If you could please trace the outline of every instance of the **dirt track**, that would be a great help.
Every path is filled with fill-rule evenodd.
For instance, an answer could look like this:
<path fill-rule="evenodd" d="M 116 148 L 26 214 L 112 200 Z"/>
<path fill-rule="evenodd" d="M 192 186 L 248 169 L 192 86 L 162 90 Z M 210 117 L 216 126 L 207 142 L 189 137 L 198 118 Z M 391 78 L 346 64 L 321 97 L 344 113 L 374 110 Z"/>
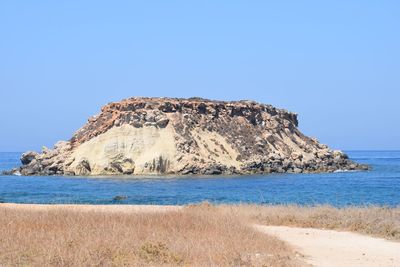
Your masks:
<path fill-rule="evenodd" d="M 262 232 L 272 235 L 292 245 L 297 251 L 305 256 L 305 260 L 314 266 L 328 267 L 345 266 L 354 266 L 373 267 L 378 266 L 382 267 L 389 266 L 400 266 L 400 243 L 349 232 L 342 232 L 331 230 L 324 230 L 309 228 L 301 228 L 281 226 L 266 226 L 256 225 L 256 228 Z"/>

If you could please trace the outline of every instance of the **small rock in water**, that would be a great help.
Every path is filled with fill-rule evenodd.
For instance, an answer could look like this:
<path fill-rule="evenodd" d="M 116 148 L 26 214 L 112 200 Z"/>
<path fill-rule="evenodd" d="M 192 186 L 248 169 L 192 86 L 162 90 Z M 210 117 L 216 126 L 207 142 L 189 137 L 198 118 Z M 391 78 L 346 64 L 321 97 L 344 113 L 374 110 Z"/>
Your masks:
<path fill-rule="evenodd" d="M 113 201 L 120 201 L 125 200 L 129 197 L 121 195 L 120 195 L 116 196 L 113 198 Z"/>

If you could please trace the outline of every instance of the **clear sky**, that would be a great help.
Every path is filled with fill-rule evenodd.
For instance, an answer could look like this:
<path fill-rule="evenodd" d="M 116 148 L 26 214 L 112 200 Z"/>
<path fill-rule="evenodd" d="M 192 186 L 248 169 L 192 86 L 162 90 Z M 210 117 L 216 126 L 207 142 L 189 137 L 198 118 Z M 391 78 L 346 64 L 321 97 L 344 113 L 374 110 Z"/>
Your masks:
<path fill-rule="evenodd" d="M 106 103 L 133 96 L 161 96 L 184 97 L 196 96 L 225 100 L 250 99 L 275 105 L 298 113 L 302 131 L 335 148 L 346 149 L 400 149 L 400 1 L 370 0 L 344 1 L 227 1 L 151 1 L 28 1 L 2 0 L 0 7 L 0 151 L 24 151 L 30 149 L 39 149 L 43 144 L 50 147 L 58 140 L 67 139 Z"/>

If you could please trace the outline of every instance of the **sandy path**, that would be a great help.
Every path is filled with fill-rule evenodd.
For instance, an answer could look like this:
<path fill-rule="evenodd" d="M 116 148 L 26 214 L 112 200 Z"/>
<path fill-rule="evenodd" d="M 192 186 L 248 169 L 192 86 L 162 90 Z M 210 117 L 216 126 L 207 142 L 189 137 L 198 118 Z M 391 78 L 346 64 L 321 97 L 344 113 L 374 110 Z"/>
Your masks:
<path fill-rule="evenodd" d="M 322 266 L 326 267 L 331 266 L 354 266 L 373 267 L 378 266 L 382 267 L 387 266 L 400 266 L 400 243 L 371 237 L 349 232 L 342 232 L 331 230 L 324 230 L 308 228 L 301 228 L 281 226 L 268 226 L 256 225 L 257 229 L 265 233 L 275 236 L 280 239 L 287 242 L 305 256 L 305 260 L 314 266 Z"/>
<path fill-rule="evenodd" d="M 182 209 L 182 206 L 162 205 L 88 205 L 66 204 L 24 204 L 4 203 L 0 203 L 0 207 L 11 208 L 9 209 L 32 210 L 39 210 L 43 211 L 50 210 L 58 210 L 81 211 L 85 211 L 108 212 L 121 212 L 125 213 L 136 212 L 165 212 L 176 211 Z"/>

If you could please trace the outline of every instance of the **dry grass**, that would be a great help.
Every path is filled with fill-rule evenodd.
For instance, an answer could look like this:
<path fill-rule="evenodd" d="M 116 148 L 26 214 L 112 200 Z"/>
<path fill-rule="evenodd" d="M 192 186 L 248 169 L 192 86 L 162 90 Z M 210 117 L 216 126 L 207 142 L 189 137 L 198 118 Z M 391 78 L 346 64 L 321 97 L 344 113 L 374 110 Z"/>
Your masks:
<path fill-rule="evenodd" d="M 294 251 L 284 243 L 272 237 L 258 232 L 251 227 L 252 224 L 280 225 L 347 230 L 396 240 L 400 240 L 400 208 L 369 207 L 363 208 L 354 207 L 339 209 L 327 206 L 308 207 L 294 206 L 224 205 L 213 206 L 205 203 L 201 205 L 189 206 L 179 209 L 169 207 L 168 212 L 161 212 L 160 207 L 129 207 L 117 206 L 113 207 L 77 206 L 73 207 L 37 206 L 21 209 L 14 206 L 0 205 L 0 266 L 179 266 L 298 266 L 305 265 Z"/>
<path fill-rule="evenodd" d="M 0 206 L 0 266 L 160 266 L 298 266 L 302 264 L 291 248 L 275 238 L 257 232 L 250 226 L 244 224 L 237 213 L 221 212 L 215 207 L 204 204 L 166 213 L 122 212 L 77 211 L 62 209 L 38 209 L 24 210 Z"/>
<path fill-rule="evenodd" d="M 305 227 L 325 229 L 332 229 L 356 232 L 373 236 L 394 240 L 400 240 L 400 207 L 396 208 L 380 207 L 373 206 L 369 207 L 356 207 L 336 208 L 329 206 L 322 206 L 308 207 L 293 205 L 286 206 L 284 205 L 271 206 L 265 205 L 222 205 L 218 207 L 220 213 L 227 214 L 236 214 L 250 223 L 255 223 L 269 225 L 279 225 Z"/>

